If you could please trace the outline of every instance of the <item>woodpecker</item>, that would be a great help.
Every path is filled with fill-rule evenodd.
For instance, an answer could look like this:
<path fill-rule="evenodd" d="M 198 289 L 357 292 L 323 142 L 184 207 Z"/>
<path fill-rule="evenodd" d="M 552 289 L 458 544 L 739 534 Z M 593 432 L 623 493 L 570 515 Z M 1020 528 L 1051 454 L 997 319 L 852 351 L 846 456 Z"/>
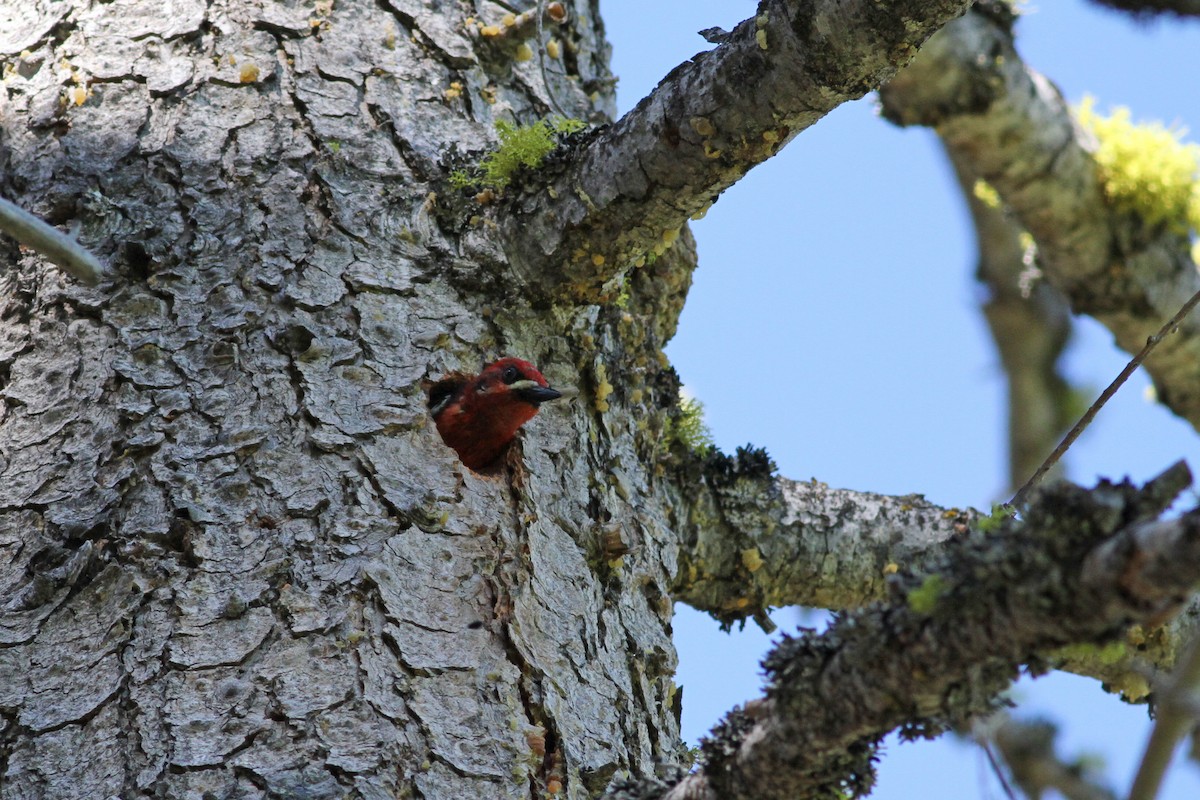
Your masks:
<path fill-rule="evenodd" d="M 562 393 L 550 387 L 547 380 L 531 362 L 507 356 L 487 366 L 476 376 L 453 372 L 430 386 L 428 404 L 437 428 L 445 443 L 456 451 L 464 465 L 474 471 L 480 471 L 492 465 L 501 457 L 521 426 L 536 414 L 541 403 L 560 398 Z"/>

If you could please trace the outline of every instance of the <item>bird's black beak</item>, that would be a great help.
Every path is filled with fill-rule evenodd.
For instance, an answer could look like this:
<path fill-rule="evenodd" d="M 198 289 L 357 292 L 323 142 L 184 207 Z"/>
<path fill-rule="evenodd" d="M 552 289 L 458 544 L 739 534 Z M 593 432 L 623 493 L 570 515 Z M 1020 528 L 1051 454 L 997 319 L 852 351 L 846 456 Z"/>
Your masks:
<path fill-rule="evenodd" d="M 515 393 L 519 398 L 533 405 L 537 406 L 544 402 L 550 401 L 562 397 L 562 393 L 552 388 L 540 386 L 530 381 L 531 386 L 515 387 Z"/>

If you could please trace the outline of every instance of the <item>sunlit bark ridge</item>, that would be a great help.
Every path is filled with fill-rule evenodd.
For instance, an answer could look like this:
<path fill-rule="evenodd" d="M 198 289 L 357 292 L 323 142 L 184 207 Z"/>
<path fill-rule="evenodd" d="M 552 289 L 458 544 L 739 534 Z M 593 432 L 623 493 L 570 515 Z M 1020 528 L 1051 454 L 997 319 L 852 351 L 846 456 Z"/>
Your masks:
<path fill-rule="evenodd" d="M 615 297 L 619 288 L 609 282 L 668 247 L 687 219 L 706 210 L 728 187 L 838 105 L 875 89 L 907 61 L 931 34 L 970 5 L 962 0 L 878 3 L 868 0 L 807 2 L 774 0 L 761 3 L 757 15 L 740 23 L 721 44 L 674 69 L 636 108 L 589 140 L 545 191 L 521 199 L 515 212 L 501 217 L 509 255 L 517 272 L 549 294 L 576 299 Z"/>

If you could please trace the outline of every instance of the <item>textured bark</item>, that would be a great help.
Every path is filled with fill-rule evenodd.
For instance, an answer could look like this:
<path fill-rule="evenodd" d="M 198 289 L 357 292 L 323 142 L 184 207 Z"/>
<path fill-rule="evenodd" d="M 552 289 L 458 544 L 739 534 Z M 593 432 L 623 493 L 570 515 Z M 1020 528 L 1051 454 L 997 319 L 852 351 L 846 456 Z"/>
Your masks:
<path fill-rule="evenodd" d="M 644 322 L 618 329 L 621 312 L 592 306 L 535 312 L 522 302 L 487 230 L 443 233 L 436 220 L 439 161 L 452 145 L 483 145 L 496 118 L 534 119 L 548 107 L 538 65 L 488 48 L 457 2 L 323 5 L 126 1 L 104 4 L 20 4 L 21 25 L 3 29 L 3 190 L 52 222 L 81 221 L 83 241 L 114 266 L 115 276 L 95 289 L 81 288 L 36 257 L 4 244 L 3 329 L 0 333 L 0 577 L 5 607 L 0 628 L 0 797 L 87 796 L 522 797 L 559 785 L 567 798 L 597 793 L 615 773 L 647 774 L 678 757 L 668 587 L 675 549 L 648 471 L 629 413 L 595 412 L 587 381 Z M 558 385 L 581 384 L 582 396 L 529 424 L 524 457 L 499 478 L 481 478 L 461 468 L 428 419 L 421 381 L 504 352 L 534 358 Z M 595 7 L 580 1 L 555 31 L 566 57 L 549 64 L 554 92 L 580 117 L 612 111 L 611 82 Z M 601 522 L 637 532 L 640 550 L 601 580 L 589 562 Z M 653 355 L 663 312 L 638 345 Z M 504 9 L 484 4 L 475 16 L 499 24 Z M 621 473 L 622 487 L 590 479 Z M 644 403 L 669 404 L 651 388 Z"/>
<path fill-rule="evenodd" d="M 590 797 L 628 776 L 670 785 L 682 763 L 670 622 L 675 593 L 729 621 L 773 602 L 860 603 L 885 590 L 884 575 L 965 525 L 970 515 L 945 516 L 918 499 L 854 498 L 815 484 L 774 483 L 764 456 L 694 462 L 669 436 L 679 385 L 660 348 L 673 332 L 696 258 L 686 228 L 667 249 L 661 231 L 679 229 L 696 205 L 776 149 L 746 92 L 730 98 L 713 131 L 761 138 L 745 158 L 698 160 L 705 143 L 684 134 L 674 157 L 637 131 L 657 119 L 693 127 L 685 99 L 730 78 L 707 67 L 752 62 L 811 93 L 767 98 L 787 120 L 779 144 L 834 105 L 879 82 L 964 3 L 768 3 L 702 66 L 682 68 L 630 120 L 558 154 L 541 177 L 561 198 L 579 197 L 570 172 L 618 190 L 611 197 L 580 183 L 597 211 L 579 220 L 532 192 L 528 174 L 490 208 L 447 188 L 448 161 L 484 148 L 498 119 L 532 122 L 557 105 L 594 122 L 612 114 L 611 77 L 596 2 L 576 0 L 553 30 L 562 58 L 520 61 L 513 35 L 488 37 L 480 26 L 505 26 L 503 5 L 406 0 L 300 6 L 247 0 L 89 3 L 21 3 L 1 31 L 0 189 L 55 224 L 81 223 L 81 239 L 112 268 L 99 287 L 82 288 L 35 255 L 0 241 L 0 596 L 0 798 L 104 796 L 141 797 Z M 504 354 L 534 360 L 555 386 L 576 388 L 574 401 L 551 404 L 532 422 L 495 476 L 465 470 L 427 417 L 425 382 Z M 653 152 L 657 173 L 701 164 L 673 207 L 663 184 L 616 204 L 623 185 L 600 157 L 611 146 L 623 171 Z M 641 214 L 650 222 L 572 271 L 579 236 L 591 241 L 607 225 Z M 766 539 L 714 539 L 730 523 L 752 537 L 759 520 Z M 591 303 L 619 276 L 620 302 Z M 862 773 L 861 747 L 836 763 Z M 568 221 L 560 237 L 545 226 L 551 212 Z"/>
<path fill-rule="evenodd" d="M 1049 282 L 1066 295 L 1074 311 L 1092 316 L 1108 328 L 1122 348 L 1135 353 L 1200 288 L 1187 237 L 1109 208 L 1090 151 L 1095 144 L 1073 121 L 1065 102 L 1051 82 L 1024 64 L 1014 47 L 1008 18 L 985 13 L 977 7 L 933 37 L 917 59 L 881 91 L 885 116 L 899 123 L 933 126 L 956 162 L 990 183 L 1038 244 L 1039 262 Z M 1200 426 L 1200 380 L 1194 367 L 1200 356 L 1200 321 L 1193 314 L 1144 362 L 1162 403 L 1195 426 Z"/>
<path fill-rule="evenodd" d="M 963 13 L 969 3 L 962 0 L 905 0 L 883 4 L 867 0 L 763 0 L 754 18 L 743 21 L 715 48 L 676 68 L 630 113 L 589 141 L 547 189 L 521 199 L 518 213 L 504 214 L 500 222 L 514 270 L 540 292 L 581 299 L 612 299 L 620 293 L 620 277 L 669 246 L 688 218 L 706 211 L 728 187 L 838 105 L 867 94 L 911 59 L 920 45 L 945 22 Z"/>
<path fill-rule="evenodd" d="M 683 546 L 673 596 L 729 625 L 752 618 L 765 628 L 772 628 L 767 612 L 772 607 L 799 605 L 843 610 L 861 608 L 887 599 L 892 576 L 904 571 L 923 573 L 935 571 L 945 549 L 981 526 L 982 517 L 976 510 L 938 507 L 919 495 L 897 497 L 832 488 L 816 481 L 798 482 L 773 475 L 762 451 L 740 451 L 735 459 L 717 455 L 691 464 L 675 482 L 690 487 L 690 501 L 678 500 L 674 507 L 686 509 L 687 519 L 674 519 Z M 1101 648 L 1087 642 L 1039 653 L 1038 659 L 1064 671 L 1100 679 L 1109 691 L 1118 692 L 1131 701 L 1145 701 L 1151 690 L 1146 678 L 1146 665 L 1169 672 L 1187 643 L 1200 634 L 1200 599 L 1192 596 L 1179 615 L 1135 625 Z"/>
<path fill-rule="evenodd" d="M 458 227 L 443 160 L 484 146 L 497 119 L 535 120 L 556 104 L 593 121 L 612 114 L 612 83 L 595 3 L 570 2 L 547 85 L 537 62 L 517 60 L 512 35 L 493 41 L 480 26 L 505 24 L 502 6 L 410 2 L 296 5 L 122 0 L 112 4 L 20 4 L 0 39 L 5 65 L 4 189 L 52 223 L 81 222 L 83 240 L 116 271 L 99 289 L 84 289 L 6 244 L 0 482 L 6 606 L 0 667 L 5 797 L 63 794 L 85 784 L 98 794 L 371 796 L 506 797 L 561 788 L 571 798 L 599 792 L 616 773 L 647 775 L 678 758 L 669 621 L 678 545 L 657 463 L 677 385 L 658 348 L 673 329 L 695 258 L 688 234 L 627 280 L 627 305 L 531 305 L 522 256 L 543 230 L 540 222 L 516 238 L 505 214 Z M 803 124 L 875 85 L 966 0 L 922 10 L 769 4 L 709 64 L 751 60 L 809 86 Z M 483 479 L 461 468 L 428 421 L 421 382 L 507 352 L 534 359 L 556 385 L 577 385 L 577 401 L 542 413 L 503 475 Z M 659 237 L 694 212 L 692 199 L 662 211 L 662 185 L 653 204 L 639 193 L 611 225 L 645 212 Z M 789 128 L 736 164 L 703 161 L 726 185 L 793 135 Z M 716 120 L 725 137 L 767 122 L 768 107 Z M 801 59 L 799 79 L 788 61 L 802 40 L 838 45 Z M 609 184 L 595 145 L 576 162 Z M 635 135 L 604 137 L 633 165 Z M 689 161 L 663 151 L 652 174 Z M 631 544 L 617 561 L 610 546 L 614 529 Z M 704 71 L 683 88 L 701 91 Z"/>
<path fill-rule="evenodd" d="M 1132 486 L 1102 483 L 1090 492 L 1063 483 L 1040 494 L 1021 523 L 1011 521 L 989 535 L 977 531 L 953 541 L 927 569 L 902 572 L 890 585 L 888 600 L 839 617 L 825 633 L 786 637 L 763 661 L 768 681 L 766 696 L 730 713 L 703 745 L 704 765 L 665 795 L 672 800 L 783 800 L 797 796 L 834 799 L 869 790 L 873 782 L 872 759 L 881 736 L 899 726 L 902 737 L 932 736 L 996 708 L 998 694 L 1017 677 L 1019 664 L 1044 671 L 1039 653 L 1069 643 L 1109 641 L 1132 621 L 1151 622 L 1177 609 L 1200 579 L 1200 510 L 1167 522 L 1155 519 L 1191 479 L 1185 467 L 1179 464 L 1139 491 Z"/>
<path fill-rule="evenodd" d="M 676 482 L 690 488 L 691 500 L 681 503 L 689 516 L 676 522 L 682 541 L 680 569 L 673 591 L 676 598 L 728 624 L 753 616 L 766 625 L 768 608 L 796 605 L 838 609 L 860 607 L 883 596 L 887 575 L 928 555 L 978 519 L 976 511 L 940 508 L 918 495 L 895 497 L 831 488 L 819 481 L 798 482 L 774 476 L 763 452 L 741 450 L 734 459 L 716 455 L 695 466 Z"/>

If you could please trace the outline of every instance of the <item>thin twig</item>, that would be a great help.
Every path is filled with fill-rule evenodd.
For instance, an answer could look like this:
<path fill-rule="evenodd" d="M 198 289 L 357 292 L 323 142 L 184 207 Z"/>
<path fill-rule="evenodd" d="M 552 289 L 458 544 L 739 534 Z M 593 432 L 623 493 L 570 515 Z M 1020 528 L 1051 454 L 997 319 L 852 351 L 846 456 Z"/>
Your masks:
<path fill-rule="evenodd" d="M 1022 796 L 1030 798 L 1042 798 L 1050 788 L 1067 800 L 1116 800 L 1116 795 L 1097 778 L 1089 775 L 1078 762 L 1073 763 L 1060 757 L 1056 751 L 1057 728 L 1052 723 L 1038 720 L 1019 721 L 1002 712 L 972 728 L 976 740 L 994 747 L 996 760 L 1004 763 L 1013 785 L 1020 790 Z"/>
<path fill-rule="evenodd" d="M 997 778 L 1008 800 L 1017 800 L 1016 794 L 1006 779 L 1003 768 L 992 749 L 991 741 L 986 738 L 979 738 L 977 742 L 985 754 L 988 762 L 994 774 Z"/>
<path fill-rule="evenodd" d="M 101 262 L 72 238 L 7 200 L 0 197 L 0 230 L 24 245 L 40 253 L 79 280 L 90 285 L 98 283 L 106 272 Z"/>
<path fill-rule="evenodd" d="M 1200 638 L 1193 638 L 1172 675 L 1170 686 L 1164 691 L 1156 693 L 1157 702 L 1156 709 L 1157 717 L 1129 794 L 1129 800 L 1153 800 L 1157 794 L 1174 752 L 1176 742 L 1196 723 L 1191 696 L 1200 686 Z"/>
<path fill-rule="evenodd" d="M 1045 475 L 1058 461 L 1112 396 L 1116 393 L 1128 378 L 1143 362 L 1166 335 L 1172 332 L 1200 301 L 1200 292 L 1198 290 L 1158 332 L 1148 338 L 1142 350 L 1132 358 L 1118 376 L 1101 394 L 1034 474 L 1016 493 L 1007 505 L 1014 509 L 1019 509 L 1025 502 L 1028 493 L 1037 486 Z"/>

